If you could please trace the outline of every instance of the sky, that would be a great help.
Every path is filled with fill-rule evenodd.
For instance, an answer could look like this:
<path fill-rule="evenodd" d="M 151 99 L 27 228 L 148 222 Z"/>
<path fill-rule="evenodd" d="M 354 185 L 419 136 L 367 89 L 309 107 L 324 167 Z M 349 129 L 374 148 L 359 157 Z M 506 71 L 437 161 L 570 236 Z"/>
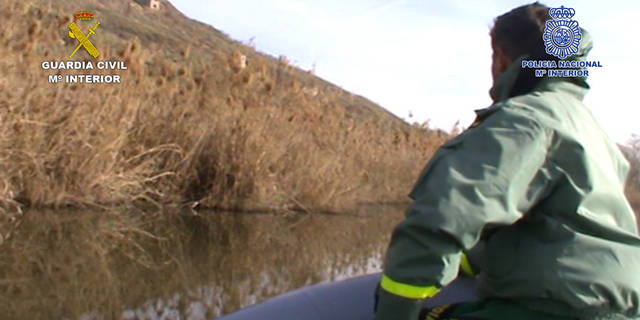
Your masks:
<path fill-rule="evenodd" d="M 458 120 L 463 128 L 474 120 L 474 110 L 491 105 L 488 91 L 492 84 L 490 72 L 491 54 L 489 31 L 495 17 L 529 1 L 504 0 L 490 1 L 455 0 L 451 1 L 403 0 L 314 0 L 245 0 L 169 0 L 175 7 L 189 17 L 212 26 L 240 42 L 253 44 L 257 50 L 275 56 L 285 55 L 296 66 L 307 71 L 315 66 L 316 75 L 344 89 L 366 97 L 409 122 L 428 122 L 433 126 L 449 131 Z M 618 143 L 626 143 L 633 133 L 640 134 L 640 104 L 636 99 L 635 75 L 639 69 L 632 59 L 640 50 L 640 42 L 636 40 L 640 29 L 640 1 L 616 1 L 613 7 L 602 1 L 541 1 L 549 7 L 570 6 L 577 12 L 573 18 L 593 36 L 594 46 L 589 59 L 600 61 L 603 67 L 590 69 L 590 92 L 584 100 L 609 136 Z"/>

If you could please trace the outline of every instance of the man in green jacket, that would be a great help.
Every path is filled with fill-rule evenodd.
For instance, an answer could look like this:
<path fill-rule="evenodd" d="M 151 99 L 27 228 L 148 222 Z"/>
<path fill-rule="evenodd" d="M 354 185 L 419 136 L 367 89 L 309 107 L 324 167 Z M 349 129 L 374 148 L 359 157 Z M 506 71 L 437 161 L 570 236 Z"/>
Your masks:
<path fill-rule="evenodd" d="M 490 92 L 495 104 L 477 112 L 477 120 L 469 129 L 440 148 L 423 171 L 410 195 L 414 201 L 407 211 L 405 221 L 396 226 L 387 252 L 375 320 L 418 320 L 423 300 L 431 297 L 457 277 L 460 269 L 475 274 L 480 302 L 455 305 L 439 316 L 429 314 L 428 319 L 630 319 L 640 315 L 640 239 L 633 211 L 624 195 L 624 185 L 629 166 L 616 145 L 606 136 L 582 101 L 589 87 L 584 78 L 536 78 L 532 69 L 522 69 L 522 60 L 556 60 L 545 52 L 542 36 L 550 8 L 534 3 L 513 10 L 497 18 L 491 31 L 494 86 Z M 579 52 L 566 59 L 584 60 L 592 45 L 590 37 L 583 29 Z"/>

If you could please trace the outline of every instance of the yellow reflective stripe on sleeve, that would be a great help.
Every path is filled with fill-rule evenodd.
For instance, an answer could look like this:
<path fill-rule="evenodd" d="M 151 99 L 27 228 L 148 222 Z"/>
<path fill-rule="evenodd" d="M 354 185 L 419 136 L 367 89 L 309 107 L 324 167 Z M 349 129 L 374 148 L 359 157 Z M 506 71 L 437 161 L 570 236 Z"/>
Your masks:
<path fill-rule="evenodd" d="M 435 286 L 416 286 L 397 282 L 385 275 L 382 275 L 381 283 L 380 284 L 383 289 L 393 294 L 403 297 L 413 299 L 422 299 L 431 297 L 438 293 L 441 290 Z"/>
<path fill-rule="evenodd" d="M 460 265 L 460 267 L 465 274 L 469 276 L 474 276 L 475 274 L 473 269 L 470 263 L 466 254 L 464 253 L 462 253 Z"/>

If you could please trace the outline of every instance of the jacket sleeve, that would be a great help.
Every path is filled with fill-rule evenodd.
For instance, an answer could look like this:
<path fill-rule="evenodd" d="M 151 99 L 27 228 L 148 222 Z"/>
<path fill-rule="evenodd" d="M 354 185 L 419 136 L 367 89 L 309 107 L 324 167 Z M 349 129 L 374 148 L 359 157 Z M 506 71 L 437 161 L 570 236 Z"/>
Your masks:
<path fill-rule="evenodd" d="M 512 224 L 522 217 L 545 192 L 547 181 L 539 177 L 547 155 L 548 135 L 543 127 L 528 114 L 527 110 L 508 107 L 494 106 L 494 110 L 484 118 L 482 123 L 443 145 L 424 170 L 410 195 L 414 200 L 406 212 L 406 219 L 395 228 L 387 251 L 376 320 L 394 319 L 403 320 L 418 314 L 422 299 L 432 296 L 457 276 L 462 252 L 475 246 L 485 229 Z"/>

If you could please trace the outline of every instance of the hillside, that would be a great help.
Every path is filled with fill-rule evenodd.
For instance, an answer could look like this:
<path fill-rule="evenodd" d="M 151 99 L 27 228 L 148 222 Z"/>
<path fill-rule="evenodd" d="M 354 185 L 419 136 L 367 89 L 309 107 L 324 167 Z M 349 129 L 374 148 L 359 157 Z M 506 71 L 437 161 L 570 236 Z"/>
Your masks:
<path fill-rule="evenodd" d="M 637 215 L 639 227 L 640 225 L 640 136 L 634 135 L 630 141 L 629 146 L 619 146 L 626 158 L 629 162 L 630 168 L 625 189 L 627 198 L 634 209 Z"/>
<path fill-rule="evenodd" d="M 262 54 L 247 46 L 231 40 L 218 30 L 187 18 L 163 0 L 161 10 L 151 10 L 133 1 L 5 1 L 1 6 L 4 22 L 14 27 L 2 30 L 0 99 L 3 125 L 0 155 L 2 159 L 0 201 L 6 209 L 19 206 L 108 205 L 140 201 L 157 205 L 188 203 L 223 208 L 333 207 L 346 203 L 402 199 L 429 155 L 443 140 L 429 131 L 413 128 L 367 99 L 349 93 L 279 59 Z M 79 42 L 66 35 L 74 13 L 82 9 L 95 12 L 94 22 L 76 21 L 83 31 L 101 21 L 91 41 L 102 53 L 97 61 L 124 61 L 128 70 L 41 70 L 42 61 L 96 61 L 83 50 L 69 60 L 68 55 Z M 48 75 L 87 74 L 119 74 L 122 80 L 121 84 L 84 84 L 48 83 Z"/>

